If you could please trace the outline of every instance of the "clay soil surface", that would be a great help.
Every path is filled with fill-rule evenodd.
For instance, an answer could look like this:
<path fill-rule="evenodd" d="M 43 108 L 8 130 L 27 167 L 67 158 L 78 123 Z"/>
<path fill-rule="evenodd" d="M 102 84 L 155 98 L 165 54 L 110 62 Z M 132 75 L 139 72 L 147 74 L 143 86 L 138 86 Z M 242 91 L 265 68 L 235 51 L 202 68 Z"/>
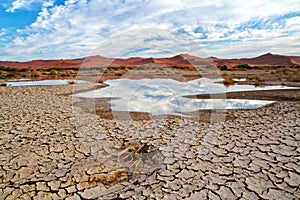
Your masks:
<path fill-rule="evenodd" d="M 1 101 L 0 116 L 0 199 L 192 199 L 298 199 L 300 195 L 300 159 L 300 95 L 299 90 L 270 91 L 237 93 L 228 93 L 227 98 L 243 98 L 276 100 L 276 103 L 258 109 L 209 112 L 204 120 L 165 116 L 158 118 L 153 118 L 146 114 L 131 113 L 138 120 L 126 120 L 111 114 L 110 107 L 107 102 L 89 102 L 66 95 L 74 91 L 76 85 L 50 86 L 0 87 L 0 97 Z M 81 90 L 88 90 L 102 85 L 89 86 L 81 85 Z M 129 113 L 113 113 L 122 116 Z M 218 117 L 211 119 L 211 114 Z"/>

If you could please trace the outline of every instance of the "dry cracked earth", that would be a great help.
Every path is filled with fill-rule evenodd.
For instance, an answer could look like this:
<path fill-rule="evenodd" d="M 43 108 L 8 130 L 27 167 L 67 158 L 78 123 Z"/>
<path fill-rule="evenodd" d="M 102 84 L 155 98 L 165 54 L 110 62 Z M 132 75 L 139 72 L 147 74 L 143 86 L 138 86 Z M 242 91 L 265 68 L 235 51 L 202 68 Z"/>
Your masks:
<path fill-rule="evenodd" d="M 160 119 L 133 121 L 120 121 L 103 119 L 73 106 L 73 102 L 77 100 L 63 94 L 72 92 L 73 86 L 27 87 L 0 87 L 1 106 L 0 124 L 0 199 L 147 199 L 300 199 L 300 101 L 278 102 L 270 106 L 253 110 L 230 111 L 237 119 L 212 123 L 204 123 L 189 119 Z"/>

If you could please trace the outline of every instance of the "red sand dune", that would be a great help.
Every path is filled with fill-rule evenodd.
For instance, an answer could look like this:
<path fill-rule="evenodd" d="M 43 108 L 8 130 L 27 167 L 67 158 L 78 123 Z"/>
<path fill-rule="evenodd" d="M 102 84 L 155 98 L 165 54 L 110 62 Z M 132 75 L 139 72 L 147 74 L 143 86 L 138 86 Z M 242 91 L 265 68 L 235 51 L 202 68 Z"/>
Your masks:
<path fill-rule="evenodd" d="M 208 58 L 201 58 L 193 56 L 186 54 L 182 54 L 167 58 L 148 58 L 134 57 L 125 59 L 117 58 L 118 59 L 107 58 L 100 56 L 91 56 L 83 58 L 74 59 L 68 60 L 35 60 L 26 62 L 6 61 L 0 61 L 0 66 L 11 67 L 20 69 L 25 68 L 37 69 L 56 68 L 78 68 L 82 66 L 91 67 L 104 67 L 109 65 L 114 66 L 134 66 L 145 65 L 158 64 L 166 66 L 185 66 L 190 67 L 193 65 L 210 65 L 214 64 L 217 66 L 224 65 L 233 66 L 241 64 L 245 64 L 261 66 L 285 66 L 300 65 L 300 56 L 289 56 L 279 55 L 269 53 L 253 58 L 229 59 L 222 59 L 214 57 Z"/>
<path fill-rule="evenodd" d="M 300 65 L 300 56 L 287 56 L 268 53 L 267 53 L 254 58 L 250 58 L 232 59 L 225 59 L 213 58 L 214 61 L 216 65 L 224 65 L 233 66 L 241 64 L 248 64 L 254 66 L 254 65 L 259 66 L 289 66 Z"/>

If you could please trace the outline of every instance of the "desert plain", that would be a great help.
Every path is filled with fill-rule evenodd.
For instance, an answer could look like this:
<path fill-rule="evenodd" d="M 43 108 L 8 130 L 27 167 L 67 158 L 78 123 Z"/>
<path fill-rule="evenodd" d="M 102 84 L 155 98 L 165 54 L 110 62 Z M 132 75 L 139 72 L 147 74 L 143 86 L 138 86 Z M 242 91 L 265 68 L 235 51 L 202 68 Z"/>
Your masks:
<path fill-rule="evenodd" d="M 218 112 L 216 116 L 223 116 L 222 120 L 213 120 L 213 113 L 198 113 L 206 117 L 198 119 L 173 116 L 143 118 L 132 112 L 133 119 L 128 120 L 112 117 L 108 104 L 97 106 L 90 112 L 81 106 L 82 99 L 71 97 L 75 89 L 87 90 L 104 87 L 104 83 L 84 84 L 72 84 L 53 86 L 24 86 L 14 87 L 4 86 L 0 87 L 1 110 L 0 117 L 0 199 L 154 199 L 300 199 L 300 109 L 299 68 L 271 68 L 273 69 L 233 70 L 227 69 L 220 72 L 224 78 L 247 78 L 247 84 L 279 84 L 292 86 L 296 89 L 265 91 L 227 93 L 225 97 L 235 99 L 259 99 L 276 101 L 269 105 L 254 109 L 227 110 Z M 209 98 L 199 95 L 198 98 Z"/>

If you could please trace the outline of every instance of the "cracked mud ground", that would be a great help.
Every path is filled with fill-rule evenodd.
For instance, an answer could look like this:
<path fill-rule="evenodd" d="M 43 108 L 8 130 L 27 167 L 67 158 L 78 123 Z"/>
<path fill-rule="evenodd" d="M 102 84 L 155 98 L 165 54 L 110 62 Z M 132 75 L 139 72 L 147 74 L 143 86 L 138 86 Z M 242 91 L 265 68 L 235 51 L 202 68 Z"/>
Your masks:
<path fill-rule="evenodd" d="M 0 199 L 148 199 L 299 199 L 300 192 L 300 101 L 278 102 L 268 107 L 252 110 L 229 111 L 237 119 L 216 123 L 203 123 L 190 119 L 157 119 L 150 121 L 144 120 L 131 122 L 102 119 L 72 106 L 72 97 L 60 95 L 72 92 L 72 86 L 32 87 L 0 87 L 1 106 L 0 124 Z M 149 156 L 144 160 L 141 155 L 134 158 L 135 152 L 126 152 L 132 159 L 122 159 L 120 142 L 135 141 L 149 146 Z"/>

